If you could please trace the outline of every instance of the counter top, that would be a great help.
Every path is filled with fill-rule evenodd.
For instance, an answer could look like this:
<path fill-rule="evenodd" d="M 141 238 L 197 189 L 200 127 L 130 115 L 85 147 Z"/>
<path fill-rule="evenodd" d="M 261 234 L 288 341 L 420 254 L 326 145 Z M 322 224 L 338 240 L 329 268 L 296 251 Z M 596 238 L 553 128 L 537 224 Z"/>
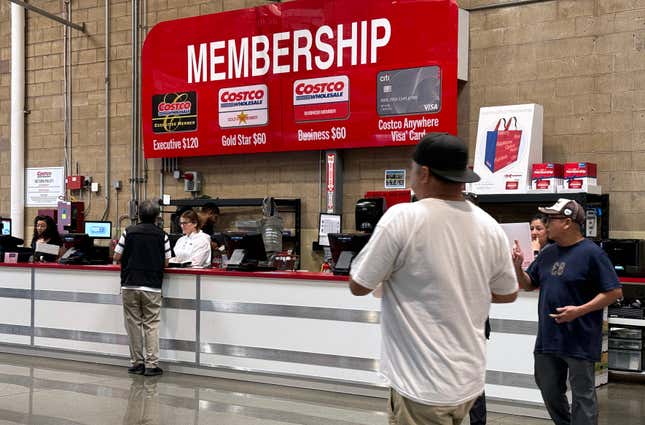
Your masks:
<path fill-rule="evenodd" d="M 328 273 L 297 271 L 248 272 L 242 271 L 229 271 L 217 269 L 177 268 L 166 268 L 164 272 L 170 274 L 185 274 L 215 276 L 250 277 L 273 279 L 289 279 L 312 280 L 335 281 L 348 281 L 348 276 L 338 276 Z M 119 265 L 66 265 L 55 263 L 0 263 L 0 267 L 21 268 L 53 269 L 72 270 L 103 271 L 117 272 L 121 270 Z"/>

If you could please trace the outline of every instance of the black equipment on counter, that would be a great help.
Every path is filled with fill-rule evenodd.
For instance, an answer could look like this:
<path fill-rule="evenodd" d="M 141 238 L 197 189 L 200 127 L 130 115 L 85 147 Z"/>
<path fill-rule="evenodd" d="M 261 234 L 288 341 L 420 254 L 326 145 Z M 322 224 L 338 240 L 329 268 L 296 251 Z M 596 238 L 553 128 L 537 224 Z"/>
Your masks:
<path fill-rule="evenodd" d="M 0 238 L 0 262 L 3 262 L 5 258 L 5 253 L 11 253 L 9 252 L 17 253 L 17 262 L 28 262 L 30 257 L 33 255 L 33 250 L 28 247 L 18 247 L 18 245 L 22 245 L 25 240 L 8 235 L 2 235 Z"/>
<path fill-rule="evenodd" d="M 373 232 L 379 220 L 386 210 L 385 199 L 381 197 L 376 198 L 364 198 L 357 201 L 355 209 L 355 216 L 356 230 L 371 233 Z"/>
<path fill-rule="evenodd" d="M 63 245 L 66 250 L 64 254 L 59 258 L 59 263 L 64 264 L 90 264 L 90 255 L 92 251 L 93 245 L 91 238 L 86 233 L 69 233 L 61 236 L 63 241 Z"/>
<path fill-rule="evenodd" d="M 600 245 L 610 258 L 618 275 L 638 277 L 639 276 L 645 276 L 645 240 L 633 239 L 609 239 L 601 241 Z"/>
<path fill-rule="evenodd" d="M 276 269 L 268 265 L 264 243 L 261 234 L 256 232 L 226 232 L 223 233 L 228 259 L 227 270 L 264 271 L 271 271 Z"/>
<path fill-rule="evenodd" d="M 338 275 L 349 275 L 351 263 L 353 259 L 361 250 L 366 244 L 372 234 L 366 233 L 329 233 L 328 235 L 332 257 L 333 267 L 333 274 Z"/>

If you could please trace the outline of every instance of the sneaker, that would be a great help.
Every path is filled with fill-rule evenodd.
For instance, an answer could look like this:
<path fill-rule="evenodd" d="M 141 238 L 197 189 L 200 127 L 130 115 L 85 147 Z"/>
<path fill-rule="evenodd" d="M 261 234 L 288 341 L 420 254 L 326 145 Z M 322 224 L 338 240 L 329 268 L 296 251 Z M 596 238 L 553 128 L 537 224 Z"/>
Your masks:
<path fill-rule="evenodd" d="M 151 368 L 145 368 L 145 370 L 143 373 L 144 376 L 156 376 L 161 375 L 163 374 L 163 370 L 161 368 L 157 367 L 153 367 Z"/>
<path fill-rule="evenodd" d="M 145 365 L 141 363 L 139 364 L 133 365 L 129 367 L 128 368 L 128 373 L 133 374 L 137 374 L 141 375 L 144 374 L 145 369 Z"/>

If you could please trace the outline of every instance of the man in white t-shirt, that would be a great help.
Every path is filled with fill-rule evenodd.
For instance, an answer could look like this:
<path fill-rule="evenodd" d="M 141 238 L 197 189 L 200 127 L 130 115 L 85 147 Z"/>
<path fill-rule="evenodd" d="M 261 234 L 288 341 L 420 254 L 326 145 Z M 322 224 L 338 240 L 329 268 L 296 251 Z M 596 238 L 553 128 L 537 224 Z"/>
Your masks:
<path fill-rule="evenodd" d="M 513 302 L 517 296 L 518 285 L 511 260 L 511 247 L 500 225 L 484 211 L 464 199 L 462 192 L 464 183 L 479 181 L 479 176 L 467 167 L 468 154 L 466 145 L 457 137 L 444 133 L 430 133 L 422 139 L 414 151 L 409 183 L 420 201 L 394 205 L 383 215 L 368 243 L 351 265 L 350 290 L 355 295 L 366 295 L 382 283 L 383 289 L 381 324 L 382 329 L 381 372 L 390 382 L 390 424 L 402 425 L 439 424 L 460 424 L 475 400 L 484 390 L 485 366 L 485 325 L 491 301 L 497 303 Z"/>

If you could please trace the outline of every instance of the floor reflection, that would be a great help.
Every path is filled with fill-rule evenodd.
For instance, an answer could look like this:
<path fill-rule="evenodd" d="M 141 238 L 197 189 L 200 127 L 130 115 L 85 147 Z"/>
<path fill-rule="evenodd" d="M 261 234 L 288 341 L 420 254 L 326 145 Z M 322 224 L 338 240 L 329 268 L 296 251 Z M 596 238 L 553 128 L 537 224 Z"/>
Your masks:
<path fill-rule="evenodd" d="M 91 425 L 113 424 L 134 425 L 183 425 L 214 424 L 237 425 L 386 425 L 385 400 L 379 399 L 237 381 L 168 373 L 159 377 L 147 377 L 127 374 L 126 368 L 32 357 L 0 354 L 0 424 Z M 629 425 L 642 424 L 645 416 L 645 393 L 643 384 L 611 384 L 599 390 L 600 412 L 599 425 Z M 547 425 L 550 421 L 503 414 L 490 413 L 488 423 L 492 425 L 512 424 L 533 425 Z"/>
<path fill-rule="evenodd" d="M 160 414 L 161 410 L 159 401 L 158 382 L 161 377 L 157 376 L 153 377 L 145 377 L 141 375 L 134 375 L 132 378 L 126 411 L 123 420 L 123 425 L 153 425 L 161 423 Z"/>

